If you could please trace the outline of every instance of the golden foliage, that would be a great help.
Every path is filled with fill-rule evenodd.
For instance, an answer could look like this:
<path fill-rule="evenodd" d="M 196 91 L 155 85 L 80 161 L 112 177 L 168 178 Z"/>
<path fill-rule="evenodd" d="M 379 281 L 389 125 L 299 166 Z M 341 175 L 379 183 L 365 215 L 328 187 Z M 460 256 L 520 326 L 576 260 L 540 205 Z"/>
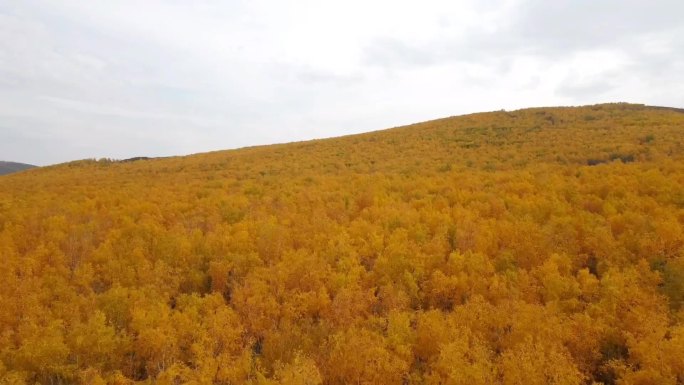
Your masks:
<path fill-rule="evenodd" d="M 340 138 L 134 162 L 81 161 L 0 177 L 0 383 L 15 384 L 454 384 L 681 384 L 684 374 L 684 113 L 635 105 L 613 104 L 576 108 L 551 108 L 467 115 L 371 133 Z"/>

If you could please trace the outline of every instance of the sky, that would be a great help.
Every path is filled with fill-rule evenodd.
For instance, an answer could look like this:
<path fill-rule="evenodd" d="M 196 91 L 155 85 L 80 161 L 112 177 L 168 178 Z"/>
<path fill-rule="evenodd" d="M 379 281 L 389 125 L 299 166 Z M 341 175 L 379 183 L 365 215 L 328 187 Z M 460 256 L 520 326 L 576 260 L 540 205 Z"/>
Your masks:
<path fill-rule="evenodd" d="M 370 131 L 466 113 L 540 106 L 577 105 L 622 101 L 684 108 L 684 1 L 678 0 L 445 0 L 245 1 L 105 0 L 0 0 L 0 160 L 46 165 L 80 159 L 180 155 L 248 146 L 313 139 Z"/>

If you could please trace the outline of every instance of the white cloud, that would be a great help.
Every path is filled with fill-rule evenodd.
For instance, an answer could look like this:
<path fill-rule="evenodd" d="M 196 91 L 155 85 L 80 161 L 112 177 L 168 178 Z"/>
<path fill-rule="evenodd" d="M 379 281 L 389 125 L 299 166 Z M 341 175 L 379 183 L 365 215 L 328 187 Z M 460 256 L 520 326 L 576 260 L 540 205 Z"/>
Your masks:
<path fill-rule="evenodd" d="M 578 104 L 620 100 L 677 106 L 684 106 L 684 31 L 679 22 L 684 6 L 677 0 L 636 1 L 502 0 L 474 1 L 328 1 L 296 0 L 285 2 L 267 0 L 219 2 L 210 0 L 187 2 L 168 0 L 132 1 L 29 0 L 0 5 L 0 159 L 46 164 L 87 157 L 116 157 L 171 155 L 360 132 L 468 112 L 543 105 Z"/>

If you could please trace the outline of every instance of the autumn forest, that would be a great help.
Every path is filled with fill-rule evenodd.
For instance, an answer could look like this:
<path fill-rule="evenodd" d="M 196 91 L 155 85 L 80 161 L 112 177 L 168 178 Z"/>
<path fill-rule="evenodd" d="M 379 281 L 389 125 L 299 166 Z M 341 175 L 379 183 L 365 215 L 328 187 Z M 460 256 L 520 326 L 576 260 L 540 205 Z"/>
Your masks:
<path fill-rule="evenodd" d="M 359 135 L 175 157 L 124 161 L 92 159 L 39 168 L 0 177 L 0 384 L 170 384 L 338 385 L 595 384 L 684 384 L 684 113 L 678 110 L 620 103 L 571 108 L 543 108 L 470 114 Z"/>

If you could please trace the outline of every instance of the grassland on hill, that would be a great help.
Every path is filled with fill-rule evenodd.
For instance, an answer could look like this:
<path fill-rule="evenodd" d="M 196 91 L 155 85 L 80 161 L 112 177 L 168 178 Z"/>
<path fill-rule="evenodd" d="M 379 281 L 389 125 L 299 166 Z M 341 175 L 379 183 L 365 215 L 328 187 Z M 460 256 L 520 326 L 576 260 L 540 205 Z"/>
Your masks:
<path fill-rule="evenodd" d="M 453 384 L 682 384 L 684 374 L 684 113 L 623 103 L 573 108 L 544 108 L 465 115 L 355 136 L 133 162 L 81 161 L 0 177 L 0 382 L 18 384 Z"/>

